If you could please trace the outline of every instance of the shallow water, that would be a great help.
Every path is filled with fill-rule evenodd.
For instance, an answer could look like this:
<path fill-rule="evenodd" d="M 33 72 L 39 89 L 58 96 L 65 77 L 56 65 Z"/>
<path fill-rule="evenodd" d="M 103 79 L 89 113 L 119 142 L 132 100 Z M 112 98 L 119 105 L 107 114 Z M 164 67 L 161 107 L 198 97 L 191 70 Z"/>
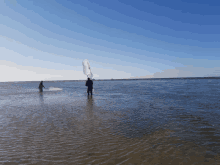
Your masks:
<path fill-rule="evenodd" d="M 37 89 L 38 83 L 34 82 L 12 83 L 0 83 L 1 98 L 0 111 L 0 162 L 4 164 L 130 164 L 220 164 L 220 139 L 219 130 L 220 121 L 219 100 L 220 92 L 219 88 L 220 80 L 216 79 L 192 79 L 188 80 L 172 79 L 166 80 L 113 81 L 94 81 L 94 96 L 88 98 L 86 94 L 85 82 L 45 82 L 44 85 L 47 89 L 43 93 L 39 93 Z M 50 88 L 59 90 L 49 90 Z"/>

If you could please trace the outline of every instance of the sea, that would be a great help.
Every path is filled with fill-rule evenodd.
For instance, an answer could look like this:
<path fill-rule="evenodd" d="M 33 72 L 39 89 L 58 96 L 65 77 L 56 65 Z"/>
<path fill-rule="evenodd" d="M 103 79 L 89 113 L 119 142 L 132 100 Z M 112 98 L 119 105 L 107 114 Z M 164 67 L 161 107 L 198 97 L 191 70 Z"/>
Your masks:
<path fill-rule="evenodd" d="M 40 82 L 0 82 L 0 164 L 20 164 L 24 165 L 35 164 L 43 165 L 52 164 L 66 165 L 89 164 L 124 165 L 143 164 L 165 164 L 182 164 L 220 164 L 220 79 L 216 78 L 191 78 L 179 79 L 157 79 L 135 80 L 94 80 L 93 96 L 88 96 L 85 81 L 44 81 L 45 88 L 43 92 L 39 92 L 38 86 Z"/>

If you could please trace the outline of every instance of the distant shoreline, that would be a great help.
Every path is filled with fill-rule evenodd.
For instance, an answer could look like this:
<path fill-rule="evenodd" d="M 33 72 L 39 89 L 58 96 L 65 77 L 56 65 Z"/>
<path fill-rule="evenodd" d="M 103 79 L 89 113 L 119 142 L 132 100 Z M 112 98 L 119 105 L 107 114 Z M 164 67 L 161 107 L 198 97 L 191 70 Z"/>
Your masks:
<path fill-rule="evenodd" d="M 220 79 L 220 77 L 177 77 L 173 78 L 134 78 L 120 79 L 104 79 L 94 80 L 97 81 L 113 81 L 128 80 L 157 80 L 172 79 Z"/>
<path fill-rule="evenodd" d="M 129 80 L 127 81 L 132 80 L 161 80 L 176 79 L 220 79 L 220 77 L 176 77 L 174 78 L 132 78 L 116 79 L 95 79 L 92 81 L 125 81 Z M 86 79 L 84 80 L 50 80 L 46 81 L 46 80 L 43 82 L 85 82 L 86 80 Z M 0 82 L 1 83 L 22 83 L 29 82 L 27 83 L 34 82 L 40 82 L 40 80 L 38 81 L 12 81 Z"/>

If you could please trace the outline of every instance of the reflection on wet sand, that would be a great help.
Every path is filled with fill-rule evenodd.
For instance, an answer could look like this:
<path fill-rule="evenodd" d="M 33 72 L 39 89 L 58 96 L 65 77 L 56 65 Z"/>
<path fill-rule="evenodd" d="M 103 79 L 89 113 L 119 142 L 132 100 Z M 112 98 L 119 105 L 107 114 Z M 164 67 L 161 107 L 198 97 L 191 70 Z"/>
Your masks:
<path fill-rule="evenodd" d="M 94 98 L 90 97 L 86 99 L 86 104 L 79 109 L 73 105 L 73 109 L 62 106 L 50 107 L 45 105 L 44 111 L 34 110 L 24 118 L 12 117 L 10 123 L 1 129 L 0 152 L 1 152 L 0 163 L 6 164 L 60 164 L 70 165 L 77 164 L 98 164 L 109 165 L 122 164 L 126 165 L 131 164 L 160 164 L 165 165 L 169 164 L 173 165 L 180 164 L 184 165 L 193 164 L 220 164 L 220 159 L 219 155 L 212 155 L 208 152 L 207 148 L 199 146 L 191 142 L 183 141 L 169 135 L 175 133 L 170 130 L 160 130 L 144 136 L 140 138 L 128 138 L 122 135 L 118 135 L 114 133 L 120 123 L 120 120 L 115 119 L 113 114 L 104 111 L 95 105 Z M 78 110 L 77 115 L 72 112 Z"/>

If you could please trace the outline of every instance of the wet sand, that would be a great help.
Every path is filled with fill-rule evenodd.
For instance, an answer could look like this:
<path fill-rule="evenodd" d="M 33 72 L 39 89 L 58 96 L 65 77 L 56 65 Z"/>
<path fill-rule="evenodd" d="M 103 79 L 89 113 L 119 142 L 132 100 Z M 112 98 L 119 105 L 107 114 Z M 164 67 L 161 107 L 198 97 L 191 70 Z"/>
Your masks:
<path fill-rule="evenodd" d="M 220 155 L 211 153 L 206 147 L 199 146 L 194 143 L 180 140 L 178 137 L 169 136 L 175 132 L 170 130 L 162 130 L 156 131 L 141 137 L 130 138 L 117 134 L 119 124 L 121 128 L 120 120 L 116 117 L 123 115 L 115 112 L 109 112 L 98 107 L 94 103 L 93 99 L 89 98 L 86 103 L 81 102 L 77 102 L 67 105 L 43 105 L 39 107 L 32 106 L 26 107 L 26 111 L 21 112 L 27 114 L 22 117 L 14 114 L 18 113 L 18 109 L 14 109 L 2 110 L 2 115 L 8 118 L 7 122 L 0 130 L 1 135 L 0 140 L 0 164 L 10 165 L 23 164 L 49 165 L 56 164 L 63 165 L 83 164 L 124 165 L 142 164 L 163 165 L 185 165 L 220 164 Z"/>

